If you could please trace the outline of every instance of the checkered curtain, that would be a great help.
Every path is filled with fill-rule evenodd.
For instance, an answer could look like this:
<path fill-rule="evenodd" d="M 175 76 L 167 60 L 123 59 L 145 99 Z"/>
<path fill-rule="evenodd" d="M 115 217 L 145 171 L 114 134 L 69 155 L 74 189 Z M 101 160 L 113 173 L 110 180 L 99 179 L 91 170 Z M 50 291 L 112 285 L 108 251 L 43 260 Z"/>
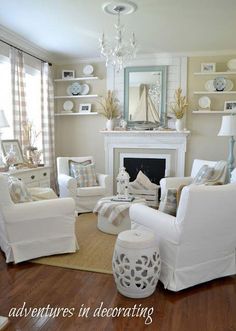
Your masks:
<path fill-rule="evenodd" d="M 43 153 L 44 161 L 45 165 L 49 165 L 51 169 L 51 187 L 55 189 L 56 187 L 56 179 L 55 154 L 54 131 L 54 96 L 53 89 L 52 76 L 49 64 L 42 62 L 41 65 L 41 107 L 42 129 L 42 133 Z"/>
<path fill-rule="evenodd" d="M 13 109 L 13 124 L 14 138 L 19 140 L 23 151 L 27 143 L 23 134 L 23 128 L 22 124 L 26 121 L 27 117 L 26 110 L 26 101 L 25 97 L 26 85 L 25 76 L 24 61 L 24 57 L 22 52 L 10 46 L 10 52 L 11 74 L 12 97 Z"/>

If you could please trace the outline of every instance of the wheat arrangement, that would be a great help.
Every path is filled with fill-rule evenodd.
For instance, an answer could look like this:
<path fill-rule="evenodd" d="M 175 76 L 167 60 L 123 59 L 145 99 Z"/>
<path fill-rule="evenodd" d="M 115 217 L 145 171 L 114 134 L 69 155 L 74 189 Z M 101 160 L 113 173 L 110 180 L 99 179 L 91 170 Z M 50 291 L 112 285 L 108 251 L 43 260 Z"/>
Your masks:
<path fill-rule="evenodd" d="M 115 96 L 115 95 L 114 91 L 108 90 L 107 96 L 102 98 L 102 101 L 98 103 L 102 106 L 102 110 L 99 111 L 99 113 L 108 119 L 112 119 L 116 118 L 120 116 L 119 105 L 119 101 Z"/>
<path fill-rule="evenodd" d="M 175 100 L 172 104 L 171 102 L 170 108 L 173 113 L 177 119 L 182 119 L 187 109 L 188 105 L 187 100 L 185 96 L 182 96 L 182 90 L 183 89 L 179 88 L 175 91 L 175 95 L 174 98 Z"/>

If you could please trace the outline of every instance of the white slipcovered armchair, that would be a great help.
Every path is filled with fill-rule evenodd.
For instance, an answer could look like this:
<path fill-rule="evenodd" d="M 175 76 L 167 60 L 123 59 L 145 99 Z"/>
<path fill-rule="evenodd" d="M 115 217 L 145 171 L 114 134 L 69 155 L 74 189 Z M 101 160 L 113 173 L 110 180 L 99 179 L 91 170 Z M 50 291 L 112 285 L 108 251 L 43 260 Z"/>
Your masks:
<path fill-rule="evenodd" d="M 69 160 L 77 162 L 83 162 L 89 160 L 93 163 L 93 158 L 90 156 L 86 157 L 58 157 L 57 160 L 58 182 L 59 185 L 60 197 L 72 197 L 76 204 L 76 209 L 77 213 L 92 212 L 98 200 L 103 197 L 108 196 L 112 194 L 112 188 L 111 177 L 108 175 L 96 173 L 98 184 L 98 186 L 86 187 L 77 187 L 77 180 L 69 175 Z"/>
<path fill-rule="evenodd" d="M 69 198 L 65 199 L 54 199 L 21 203 L 14 204 L 11 199 L 8 187 L 7 176 L 0 175 L 0 246 L 6 257 L 6 262 L 12 262 L 17 263 L 39 257 L 58 254 L 75 252 L 78 247 L 75 232 L 75 207 L 73 199 Z"/>
<path fill-rule="evenodd" d="M 161 272 L 160 279 L 166 288 L 173 291 L 178 291 L 200 283 L 224 276 L 236 274 L 236 184 L 231 184 L 214 186 L 198 185 L 192 184 L 183 188 L 176 217 L 164 213 L 153 209 L 147 206 L 138 204 L 133 204 L 130 208 L 131 225 L 132 229 L 146 230 L 154 232 L 160 251 L 161 263 Z"/>
<path fill-rule="evenodd" d="M 192 166 L 191 175 L 188 177 L 172 177 L 162 178 L 160 182 L 161 194 L 160 209 L 162 209 L 162 205 L 164 201 L 166 195 L 167 189 L 171 188 L 172 189 L 177 189 L 182 185 L 188 185 L 192 183 L 194 178 L 197 174 L 200 169 L 203 165 L 207 165 L 210 167 L 215 167 L 218 162 L 216 161 L 211 161 L 205 160 L 195 159 Z M 221 161 L 221 162 L 224 167 L 223 171 L 219 178 L 218 177 L 217 181 L 223 184 L 226 182 L 227 174 L 227 162 L 223 161 Z"/>

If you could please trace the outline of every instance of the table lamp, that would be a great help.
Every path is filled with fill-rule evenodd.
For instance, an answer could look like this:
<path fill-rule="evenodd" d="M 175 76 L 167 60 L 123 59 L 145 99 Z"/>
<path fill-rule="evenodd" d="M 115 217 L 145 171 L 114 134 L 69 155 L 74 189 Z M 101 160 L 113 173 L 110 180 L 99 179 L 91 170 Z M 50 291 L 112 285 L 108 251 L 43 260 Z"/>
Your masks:
<path fill-rule="evenodd" d="M 234 149 L 234 145 L 235 141 L 234 136 L 236 136 L 236 116 L 234 115 L 230 115 L 228 116 L 222 116 L 222 121 L 220 130 L 218 134 L 218 136 L 229 136 L 229 146 L 228 165 L 228 179 L 230 179 L 231 173 L 233 171 L 234 167 L 234 155 L 233 153 Z"/>

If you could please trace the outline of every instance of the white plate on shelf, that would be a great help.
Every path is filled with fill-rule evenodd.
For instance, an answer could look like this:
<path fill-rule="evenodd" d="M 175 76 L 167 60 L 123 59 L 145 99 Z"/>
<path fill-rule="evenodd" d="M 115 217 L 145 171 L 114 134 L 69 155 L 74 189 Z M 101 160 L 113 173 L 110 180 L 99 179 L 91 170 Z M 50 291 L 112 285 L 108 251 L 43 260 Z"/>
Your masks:
<path fill-rule="evenodd" d="M 201 109 L 205 109 L 209 108 L 210 110 L 211 100 L 209 97 L 205 96 L 204 96 L 200 98 L 199 98 L 198 102 L 199 106 Z"/>
<path fill-rule="evenodd" d="M 79 95 L 81 92 L 81 88 L 82 90 L 81 85 L 77 82 L 76 82 L 72 84 L 70 89 L 73 96 L 74 95 Z"/>
<path fill-rule="evenodd" d="M 89 92 L 90 88 L 88 84 L 82 84 L 81 87 L 81 93 L 80 91 L 81 95 L 87 95 Z"/>
<path fill-rule="evenodd" d="M 93 71 L 94 69 L 92 65 L 86 65 L 83 69 L 83 71 L 84 75 L 89 76 L 93 74 Z"/>
<path fill-rule="evenodd" d="M 214 82 L 214 80 L 208 80 L 205 84 L 205 89 L 209 92 L 211 92 L 215 91 Z"/>
<path fill-rule="evenodd" d="M 232 81 L 228 79 L 227 78 L 226 83 L 225 91 L 231 91 L 233 89 L 234 85 Z"/>
<path fill-rule="evenodd" d="M 69 101 L 65 101 L 63 105 L 64 112 L 65 111 L 67 111 L 68 112 L 72 110 L 74 105 L 73 102 L 68 100 Z"/>
<path fill-rule="evenodd" d="M 228 61 L 227 65 L 228 69 L 232 71 L 236 71 L 236 59 L 232 59 Z"/>

